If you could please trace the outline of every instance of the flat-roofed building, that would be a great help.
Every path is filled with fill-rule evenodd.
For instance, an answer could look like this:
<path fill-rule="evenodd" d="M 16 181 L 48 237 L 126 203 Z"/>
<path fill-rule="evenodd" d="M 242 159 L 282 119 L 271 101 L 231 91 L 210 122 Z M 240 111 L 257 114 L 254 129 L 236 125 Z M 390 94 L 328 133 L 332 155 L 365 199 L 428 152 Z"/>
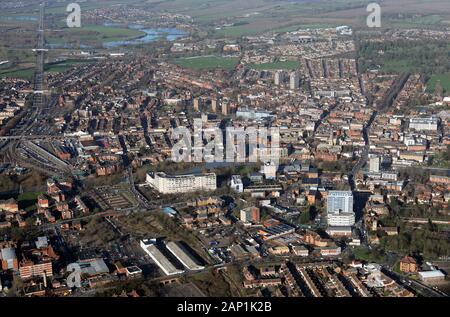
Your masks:
<path fill-rule="evenodd" d="M 99 258 L 93 258 L 91 259 L 87 259 L 78 261 L 77 263 L 80 267 L 82 273 L 91 276 L 96 276 L 104 274 L 109 273 L 109 269 L 103 259 Z"/>
<path fill-rule="evenodd" d="M 51 261 L 45 261 L 38 263 L 34 263 L 33 261 L 29 260 L 25 260 L 20 263 L 20 270 L 19 268 L 20 276 L 23 280 L 24 279 L 30 278 L 34 276 L 41 276 L 44 274 L 47 276 L 52 276 L 53 274 L 52 265 Z"/>
<path fill-rule="evenodd" d="M 156 241 L 148 239 L 144 239 L 146 240 L 141 240 L 140 245 L 146 254 L 150 256 L 150 257 L 166 275 L 174 275 L 183 273 L 184 271 L 176 268 L 170 261 L 155 245 Z"/>
<path fill-rule="evenodd" d="M 328 223 L 329 226 L 334 227 L 349 226 L 353 226 L 355 223 L 355 214 L 352 212 L 348 212 L 346 213 L 342 212 L 340 213 L 328 213 L 327 217 Z"/>
<path fill-rule="evenodd" d="M 301 245 L 296 245 L 292 246 L 292 248 L 293 253 L 297 256 L 308 257 L 309 255 L 309 250 L 305 247 Z"/>
<path fill-rule="evenodd" d="M 439 270 L 434 270 L 430 271 L 426 271 L 418 272 L 420 278 L 423 282 L 428 283 L 432 283 L 441 282 L 445 280 L 445 274 L 443 273 Z"/>
<path fill-rule="evenodd" d="M 380 157 L 376 155 L 371 155 L 369 159 L 369 171 L 372 173 L 378 173 L 380 172 L 380 168 L 381 162 Z"/>
<path fill-rule="evenodd" d="M 319 248 L 321 257 L 322 256 L 337 256 L 341 254 L 341 247 L 334 245 L 336 244 L 328 246 Z"/>
<path fill-rule="evenodd" d="M 230 188 L 236 192 L 241 193 L 245 190 L 244 189 L 242 179 L 240 175 L 233 175 L 231 178 L 230 184 Z"/>
<path fill-rule="evenodd" d="M 159 192 L 163 194 L 169 194 L 184 193 L 200 191 L 213 191 L 217 189 L 216 174 L 212 173 L 200 174 L 193 174 L 177 175 L 171 176 L 161 172 L 151 173 L 147 174 L 146 180 L 149 185 Z"/>
<path fill-rule="evenodd" d="M 240 212 L 240 220 L 244 222 L 245 223 L 259 223 L 260 221 L 260 209 L 256 207 L 251 207 L 243 209 Z"/>
<path fill-rule="evenodd" d="M 290 75 L 290 88 L 291 90 L 295 90 L 299 89 L 300 85 L 300 77 L 298 73 L 296 72 L 292 72 Z"/>
<path fill-rule="evenodd" d="M 275 72 L 274 79 L 274 84 L 277 86 L 281 85 L 282 83 L 283 85 L 284 79 L 284 75 L 285 75 L 284 71 L 280 70 L 279 70 Z"/>
<path fill-rule="evenodd" d="M 450 184 L 450 177 L 437 175 L 430 175 L 429 181 L 432 183 L 441 184 Z"/>
<path fill-rule="evenodd" d="M 333 213 L 338 213 L 342 212 L 347 213 L 353 212 L 353 196 L 351 191 L 329 191 L 327 199 L 327 210 L 328 214 Z"/>
<path fill-rule="evenodd" d="M 17 270 L 19 267 L 18 260 L 15 251 L 15 249 L 11 247 L 5 247 L 7 248 L 3 248 L 0 250 L 0 254 L 1 268 L 4 270 L 9 270 L 9 269 L 13 270 Z"/>
<path fill-rule="evenodd" d="M 176 242 L 171 241 L 166 244 L 167 249 L 189 270 L 194 271 L 203 270 L 205 267 L 197 263 L 193 256 L 184 246 L 177 242 Z"/>
<path fill-rule="evenodd" d="M 437 131 L 438 127 L 438 118 L 436 117 L 430 117 L 428 118 L 410 118 L 409 128 L 411 129 L 423 131 Z"/>
<path fill-rule="evenodd" d="M 352 230 L 351 226 L 329 226 L 326 231 L 330 236 L 351 236 L 352 234 Z"/>

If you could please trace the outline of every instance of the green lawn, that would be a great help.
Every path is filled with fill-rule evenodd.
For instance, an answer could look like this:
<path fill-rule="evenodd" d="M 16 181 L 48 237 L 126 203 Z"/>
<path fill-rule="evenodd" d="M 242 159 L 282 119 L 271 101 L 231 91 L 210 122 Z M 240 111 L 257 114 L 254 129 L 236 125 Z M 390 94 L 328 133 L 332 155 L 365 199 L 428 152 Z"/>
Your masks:
<path fill-rule="evenodd" d="M 376 249 L 371 250 L 365 247 L 357 247 L 359 248 L 355 248 L 353 253 L 356 259 L 368 262 L 378 262 L 378 263 L 384 260 L 386 258 L 385 257 L 381 252 Z"/>
<path fill-rule="evenodd" d="M 385 60 L 384 64 L 382 67 L 383 71 L 390 73 L 398 73 L 407 72 L 411 70 L 414 66 L 411 61 L 407 60 L 403 60 L 393 59 L 391 60 Z"/>
<path fill-rule="evenodd" d="M 422 27 L 443 25 L 444 18 L 438 15 L 425 15 L 427 16 L 417 17 L 398 18 L 394 19 L 395 18 L 388 19 L 388 23 L 393 25 L 394 26 L 402 28 L 407 28 L 420 26 Z"/>
<path fill-rule="evenodd" d="M 130 39 L 145 35 L 145 32 L 133 29 L 118 27 L 99 26 L 95 25 L 89 26 L 83 26 L 79 29 L 71 28 L 69 32 L 73 33 L 86 32 L 90 32 L 95 33 L 103 40 L 111 41 L 122 40 Z"/>
<path fill-rule="evenodd" d="M 19 78 L 28 80 L 32 80 L 32 79 L 34 75 L 34 68 L 28 68 L 26 69 L 22 69 L 10 71 L 2 72 L 0 74 L 0 78 L 7 78 L 5 77 L 12 78 Z"/>
<path fill-rule="evenodd" d="M 59 62 L 57 63 L 47 64 L 45 70 L 47 72 L 53 73 L 60 72 L 65 72 L 69 70 L 75 66 L 90 63 L 93 61 L 83 60 L 71 59 L 67 59 L 69 60 Z"/>
<path fill-rule="evenodd" d="M 263 33 L 268 30 L 269 30 L 270 27 L 264 26 L 257 27 L 253 26 L 243 25 L 239 25 L 237 26 L 224 27 L 224 28 L 218 30 L 214 30 L 214 35 L 217 37 L 229 37 L 236 38 L 244 36 L 255 35 Z"/>
<path fill-rule="evenodd" d="M 431 77 L 427 83 L 427 90 L 430 92 L 434 92 L 436 87 L 436 84 L 439 82 L 446 93 L 450 93 L 450 74 L 443 74 L 439 75 L 435 75 L 431 76 Z"/>
<path fill-rule="evenodd" d="M 197 56 L 199 57 L 180 58 L 173 60 L 174 63 L 182 67 L 191 69 L 200 70 L 204 70 L 211 69 L 220 68 L 228 70 L 233 69 L 239 62 L 239 58 L 226 57 L 208 56 Z"/>
<path fill-rule="evenodd" d="M 69 60 L 48 64 L 45 65 L 45 71 L 50 73 L 61 72 L 65 72 L 78 65 L 87 64 L 85 63 L 90 63 L 93 61 L 83 60 L 69 59 Z M 19 78 L 28 80 L 32 80 L 34 75 L 35 70 L 32 66 L 31 68 L 26 68 L 0 71 L 0 78 L 7 78 L 5 77 L 14 78 Z"/>
<path fill-rule="evenodd" d="M 299 62 L 297 61 L 277 61 L 272 63 L 254 64 L 250 64 L 246 66 L 248 67 L 257 70 L 275 70 L 279 69 L 286 70 L 293 70 L 299 68 Z"/>
<path fill-rule="evenodd" d="M 59 44 L 75 42 L 79 41 L 84 44 L 91 42 L 110 42 L 134 39 L 145 35 L 145 32 L 139 30 L 131 29 L 124 27 L 115 27 L 90 25 L 79 28 L 66 28 L 56 36 L 48 37 L 47 42 L 51 44 Z"/>
<path fill-rule="evenodd" d="M 113 5 L 122 4 L 126 2 L 126 3 L 131 4 L 136 2 L 140 2 L 137 0 L 110 0 L 102 2 L 95 0 L 90 0 L 92 1 L 88 1 L 79 3 L 82 11 L 86 11 L 101 8 L 107 8 Z M 66 13 L 67 4 L 59 5 L 61 4 L 56 4 L 50 8 L 46 8 L 46 13 L 49 14 L 66 14 L 67 12 Z"/>

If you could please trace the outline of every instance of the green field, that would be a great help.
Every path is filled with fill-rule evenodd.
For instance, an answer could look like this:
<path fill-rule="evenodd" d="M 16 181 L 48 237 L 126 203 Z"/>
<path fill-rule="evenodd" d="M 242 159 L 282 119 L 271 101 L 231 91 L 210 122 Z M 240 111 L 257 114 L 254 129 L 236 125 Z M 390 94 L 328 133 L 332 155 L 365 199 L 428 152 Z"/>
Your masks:
<path fill-rule="evenodd" d="M 382 70 L 388 73 L 400 73 L 407 72 L 414 68 L 415 65 L 410 61 L 406 60 L 386 60 L 382 66 Z"/>
<path fill-rule="evenodd" d="M 358 54 L 360 58 L 360 68 L 362 71 L 373 68 L 381 68 L 382 72 L 395 73 L 410 71 L 411 72 L 424 73 L 430 75 L 437 75 L 450 73 L 450 61 L 448 57 L 450 53 L 450 45 L 447 41 L 441 40 L 417 40 L 400 39 L 393 41 L 386 41 L 382 43 L 378 43 L 365 41 L 360 41 Z"/>
<path fill-rule="evenodd" d="M 34 75 L 34 68 L 29 68 L 25 69 L 21 69 L 12 71 L 0 72 L 0 78 L 7 78 L 5 77 L 14 78 L 19 78 L 28 80 L 32 80 L 32 79 Z"/>
<path fill-rule="evenodd" d="M 180 58 L 173 60 L 174 63 L 184 68 L 199 70 L 203 70 L 214 69 L 219 68 L 229 70 L 234 68 L 239 62 L 239 58 L 224 57 L 210 56 L 197 56 L 199 57 Z"/>
<path fill-rule="evenodd" d="M 45 70 L 47 72 L 53 73 L 60 72 L 65 72 L 78 65 L 82 65 L 85 64 L 90 63 L 93 61 L 84 60 L 70 59 L 68 60 L 59 62 L 46 65 Z"/>
<path fill-rule="evenodd" d="M 450 91 L 450 74 L 444 74 L 440 75 L 435 75 L 431 77 L 427 83 L 427 91 L 432 92 L 434 92 L 436 87 L 436 83 L 437 85 L 438 81 L 444 90 L 444 92 L 449 93 Z"/>
<path fill-rule="evenodd" d="M 426 15 L 420 17 L 414 16 L 416 17 L 407 17 L 402 19 L 398 18 L 392 18 L 388 19 L 389 26 L 404 28 L 424 27 L 439 26 L 444 26 L 444 18 L 438 15 Z"/>
<path fill-rule="evenodd" d="M 213 34 L 217 37 L 234 37 L 232 38 L 244 36 L 255 35 L 263 33 L 269 30 L 270 29 L 266 26 L 257 27 L 253 27 L 245 25 L 240 25 L 238 26 L 226 27 L 222 29 L 218 30 L 214 30 Z"/>
<path fill-rule="evenodd" d="M 103 8 L 115 5 L 126 3 L 130 4 L 135 3 L 140 1 L 138 0 L 110 0 L 102 2 L 97 0 L 90 0 L 92 1 L 88 1 L 79 3 L 82 11 L 86 11 L 101 8 Z M 66 14 L 66 10 L 67 4 L 59 5 L 61 4 L 57 4 L 47 9 L 46 8 L 46 13 L 53 14 Z"/>
<path fill-rule="evenodd" d="M 66 43 L 79 42 L 84 44 L 89 43 L 99 43 L 110 42 L 134 39 L 145 35 L 145 32 L 123 27 L 113 27 L 103 26 L 92 25 L 88 26 L 83 26 L 80 28 L 66 28 L 56 36 L 54 35 L 48 38 L 47 42 L 51 44 L 62 44 Z"/>
<path fill-rule="evenodd" d="M 93 26 L 83 26 L 79 29 L 71 28 L 69 32 L 74 34 L 78 34 L 81 32 L 91 32 L 96 34 L 96 38 L 100 38 L 103 40 L 108 41 L 125 40 L 134 38 L 145 35 L 145 32 L 137 30 L 126 28 L 115 27 L 101 26 L 97 26 L 91 25 Z"/>
<path fill-rule="evenodd" d="M 91 63 L 93 61 L 83 60 L 70 59 L 68 60 L 54 63 L 46 64 L 45 67 L 45 71 L 51 73 L 61 72 L 65 72 L 78 65 L 82 65 L 87 63 Z M 28 80 L 32 80 L 34 75 L 35 70 L 34 67 L 30 67 L 26 68 L 16 69 L 10 70 L 0 71 L 0 78 L 4 78 L 8 77 L 13 78 L 19 78 Z"/>
<path fill-rule="evenodd" d="M 250 64 L 246 66 L 248 67 L 257 70 L 293 70 L 299 68 L 299 62 L 297 61 L 277 61 L 272 63 L 256 64 Z"/>

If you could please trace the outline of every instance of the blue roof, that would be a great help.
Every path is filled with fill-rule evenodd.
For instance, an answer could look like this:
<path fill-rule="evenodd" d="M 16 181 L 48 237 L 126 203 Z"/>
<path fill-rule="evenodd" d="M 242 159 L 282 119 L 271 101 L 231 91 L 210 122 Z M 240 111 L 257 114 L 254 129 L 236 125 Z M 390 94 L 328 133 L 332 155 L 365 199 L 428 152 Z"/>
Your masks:
<path fill-rule="evenodd" d="M 171 215 L 176 215 L 177 213 L 177 211 L 171 207 L 165 207 L 163 210 L 164 213 Z"/>

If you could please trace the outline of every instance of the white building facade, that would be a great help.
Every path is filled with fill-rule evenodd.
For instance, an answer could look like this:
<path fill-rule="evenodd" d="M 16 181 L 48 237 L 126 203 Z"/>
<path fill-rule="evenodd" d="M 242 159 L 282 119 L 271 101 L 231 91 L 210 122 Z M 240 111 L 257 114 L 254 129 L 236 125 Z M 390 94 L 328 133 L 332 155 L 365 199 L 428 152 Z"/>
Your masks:
<path fill-rule="evenodd" d="M 353 195 L 351 191 L 328 191 L 327 208 L 327 214 L 334 213 L 353 213 Z"/>
<path fill-rule="evenodd" d="M 150 186 L 159 192 L 163 194 L 171 194 L 192 192 L 201 191 L 213 191 L 217 189 L 216 174 L 212 173 L 202 174 L 193 174 L 170 176 L 162 172 L 155 173 L 151 173 L 147 174 L 146 181 Z"/>

